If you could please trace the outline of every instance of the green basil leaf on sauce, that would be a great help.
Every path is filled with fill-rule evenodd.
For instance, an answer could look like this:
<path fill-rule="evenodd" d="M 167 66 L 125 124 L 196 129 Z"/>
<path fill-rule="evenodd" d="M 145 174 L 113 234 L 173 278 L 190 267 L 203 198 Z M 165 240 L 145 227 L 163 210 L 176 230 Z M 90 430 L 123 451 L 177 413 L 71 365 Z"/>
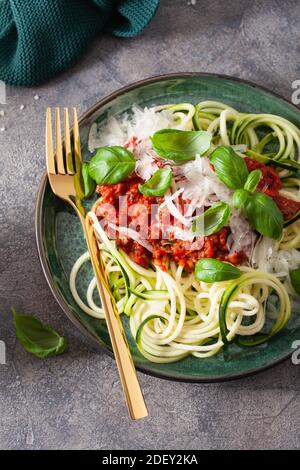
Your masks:
<path fill-rule="evenodd" d="M 247 200 L 249 196 L 249 192 L 243 189 L 239 189 L 234 192 L 232 200 L 233 206 L 234 208 L 238 210 L 242 208 Z"/>
<path fill-rule="evenodd" d="M 253 170 L 248 176 L 245 184 L 244 187 L 245 190 L 250 192 L 252 193 L 256 190 L 257 186 L 260 181 L 262 176 L 262 171 L 259 169 L 255 169 L 257 170 Z"/>
<path fill-rule="evenodd" d="M 153 148 L 160 157 L 177 161 L 193 160 L 197 154 L 202 155 L 209 149 L 211 141 L 211 134 L 205 131 L 187 131 L 172 129 L 164 129 L 154 133 L 151 139 Z"/>
<path fill-rule="evenodd" d="M 197 236 L 208 236 L 217 232 L 228 223 L 231 213 L 230 206 L 225 202 L 221 201 L 214 204 L 196 219 L 195 219 L 193 223 L 192 228 L 193 233 Z"/>
<path fill-rule="evenodd" d="M 300 294 L 300 266 L 299 268 L 292 270 L 290 270 L 290 275 L 291 283 L 294 289 L 299 296 Z"/>
<path fill-rule="evenodd" d="M 246 164 L 243 158 L 236 154 L 232 148 L 224 146 L 220 146 L 215 149 L 210 158 L 212 164 L 217 175 L 222 182 L 228 187 L 233 190 L 239 189 L 243 189 L 247 179 L 249 172 Z"/>
<path fill-rule="evenodd" d="M 120 146 L 113 146 L 111 147 L 102 147 L 98 149 L 96 153 L 92 158 L 89 164 L 88 172 L 90 177 L 98 184 L 115 184 L 127 178 L 128 175 L 134 171 L 135 167 L 135 159 L 131 152 Z"/>
<path fill-rule="evenodd" d="M 171 185 L 172 181 L 172 169 L 158 169 L 152 176 L 150 179 L 143 184 L 139 184 L 138 187 L 139 191 L 144 195 L 149 196 L 163 196 L 167 191 Z"/>
<path fill-rule="evenodd" d="M 195 276 L 198 281 L 202 281 L 208 283 L 218 282 L 228 280 L 235 279 L 241 276 L 241 271 L 235 266 L 229 263 L 221 261 L 216 259 L 210 258 L 204 258 L 198 260 L 195 266 Z"/>
<path fill-rule="evenodd" d="M 62 354 L 65 350 L 66 346 L 66 342 L 65 338 L 59 335 L 52 327 L 43 325 L 39 320 L 34 317 L 21 314 L 18 314 L 14 308 L 12 308 L 13 318 L 15 327 L 16 335 L 18 339 L 26 351 L 40 358 Z"/>
<path fill-rule="evenodd" d="M 88 163 L 84 162 L 83 161 L 81 169 L 83 182 L 84 196 L 86 198 L 88 198 L 92 196 L 95 191 L 96 186 L 95 182 L 90 176 L 88 171 L 89 165 Z"/>
<path fill-rule="evenodd" d="M 283 227 L 284 221 L 282 213 L 272 198 L 262 193 L 257 192 L 248 196 L 244 206 L 247 216 L 251 223 L 258 232 L 263 235 L 273 239 L 279 240 L 282 236 Z"/>

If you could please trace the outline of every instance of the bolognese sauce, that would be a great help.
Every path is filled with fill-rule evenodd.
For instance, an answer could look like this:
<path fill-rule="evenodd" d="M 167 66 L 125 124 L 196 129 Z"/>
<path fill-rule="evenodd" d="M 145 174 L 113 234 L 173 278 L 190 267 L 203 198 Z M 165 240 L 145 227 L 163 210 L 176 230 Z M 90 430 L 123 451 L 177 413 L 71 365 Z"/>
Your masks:
<path fill-rule="evenodd" d="M 188 241 L 176 238 L 175 232 L 169 229 L 178 225 L 178 221 L 168 213 L 167 207 L 164 211 L 158 211 L 153 218 L 153 207 L 158 208 L 164 201 L 164 197 L 146 196 L 139 192 L 138 185 L 145 182 L 135 174 L 118 184 L 104 185 L 97 186 L 96 192 L 101 196 L 96 213 L 98 218 L 104 219 L 104 228 L 110 238 L 115 238 L 116 244 L 126 252 L 133 261 L 144 267 L 148 267 L 151 261 L 166 271 L 169 259 L 184 267 L 185 271 L 192 272 L 197 261 L 201 258 L 213 258 L 230 262 L 236 265 L 242 264 L 247 258 L 243 251 L 237 251 L 231 252 L 228 243 L 228 238 L 231 232 L 229 227 L 224 227 L 216 233 L 205 237 L 196 237 L 192 244 Z M 286 198 L 279 194 L 282 185 L 278 174 L 274 168 L 260 163 L 248 157 L 244 157 L 249 171 L 260 169 L 263 174 L 256 190 L 263 192 L 273 198 L 286 220 L 290 218 L 300 209 L 300 203 Z M 125 226 L 132 228 L 151 246 L 151 251 L 128 235 L 111 229 L 109 221 L 118 227 Z M 184 204 L 179 195 L 178 200 L 179 207 Z M 166 221 L 163 219 L 167 214 Z M 167 231 L 168 237 L 164 236 Z"/>
<path fill-rule="evenodd" d="M 282 213 L 285 220 L 289 219 L 296 213 L 300 210 L 300 203 L 298 202 L 280 195 L 279 191 L 282 189 L 282 184 L 279 176 L 276 170 L 272 166 L 263 164 L 256 161 L 248 157 L 245 157 L 246 164 L 249 171 L 252 171 L 259 168 L 262 172 L 262 177 L 259 183 L 258 182 L 257 190 L 266 194 L 272 198 Z"/>
<path fill-rule="evenodd" d="M 197 238 L 193 243 L 176 238 L 174 233 L 166 228 L 178 226 L 178 222 L 169 213 L 164 222 L 164 211 L 156 213 L 156 222 L 153 223 L 153 207 L 159 207 L 165 199 L 161 197 L 145 196 L 138 191 L 138 184 L 144 181 L 140 178 L 134 175 L 123 182 L 116 184 L 98 186 L 96 190 L 101 196 L 96 212 L 97 217 L 104 219 L 104 227 L 109 237 L 115 238 L 117 245 L 127 253 L 132 260 L 144 267 L 148 267 L 151 261 L 158 265 L 163 269 L 167 269 L 168 260 L 173 260 L 188 272 L 192 272 L 198 259 L 206 257 L 229 261 L 234 264 L 241 264 L 246 258 L 243 252 L 230 253 L 227 241 L 230 231 L 229 227 L 225 227 L 215 234 L 205 237 Z M 118 226 L 126 225 L 130 228 L 134 228 L 152 246 L 152 253 L 137 241 L 110 228 L 109 221 Z M 167 232 L 170 234 L 168 239 L 163 235 Z M 183 202 L 179 199 L 179 204 Z"/>

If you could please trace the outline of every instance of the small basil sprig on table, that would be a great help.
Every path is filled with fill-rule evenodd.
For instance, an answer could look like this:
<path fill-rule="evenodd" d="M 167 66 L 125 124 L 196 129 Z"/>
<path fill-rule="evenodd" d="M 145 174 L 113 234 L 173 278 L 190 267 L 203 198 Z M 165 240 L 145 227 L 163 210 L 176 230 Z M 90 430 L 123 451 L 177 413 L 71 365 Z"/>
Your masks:
<path fill-rule="evenodd" d="M 231 213 L 230 206 L 225 202 L 221 201 L 214 204 L 209 208 L 202 214 L 193 221 L 192 232 L 197 236 L 208 236 L 213 234 L 217 232 L 228 223 Z"/>
<path fill-rule="evenodd" d="M 52 327 L 43 325 L 39 320 L 34 317 L 17 313 L 15 309 L 12 307 L 13 318 L 17 337 L 26 351 L 40 358 L 62 354 L 65 350 L 66 346 L 66 342 L 65 338 L 59 335 Z"/>
<path fill-rule="evenodd" d="M 241 276 L 241 271 L 235 266 L 229 263 L 220 261 L 216 259 L 210 258 L 203 258 L 198 260 L 195 266 L 195 276 L 198 281 L 202 281 L 208 283 L 218 282 L 228 280 L 235 279 Z"/>
<path fill-rule="evenodd" d="M 292 270 L 290 270 L 290 277 L 291 283 L 294 289 L 299 296 L 300 294 L 300 266 L 299 268 Z"/>
<path fill-rule="evenodd" d="M 111 147 L 102 147 L 98 149 L 96 153 L 92 158 L 89 164 L 88 171 L 90 177 L 98 184 L 115 184 L 127 178 L 128 175 L 134 171 L 135 167 L 135 159 L 131 152 L 120 146 L 113 146 Z"/>
<path fill-rule="evenodd" d="M 143 184 L 139 184 L 138 187 L 139 191 L 144 195 L 149 196 L 163 196 L 167 191 L 171 185 L 172 181 L 172 169 L 158 169 L 152 176 L 150 179 Z"/>
<path fill-rule="evenodd" d="M 163 129 L 154 133 L 151 139 L 153 148 L 160 157 L 177 161 L 193 160 L 197 154 L 202 155 L 209 149 L 211 141 L 211 134 L 205 131 L 187 131 L 172 129 Z"/>
<path fill-rule="evenodd" d="M 233 206 L 237 209 L 245 208 L 244 209 L 248 218 L 256 230 L 263 235 L 277 240 L 281 238 L 284 224 L 283 215 L 272 198 L 265 194 L 255 191 L 262 175 L 261 170 L 254 170 L 249 174 L 247 166 L 243 158 L 236 154 L 231 147 L 220 146 L 211 154 L 211 161 L 214 166 L 215 172 L 222 182 L 231 189 L 235 190 L 233 197 Z"/>
<path fill-rule="evenodd" d="M 84 162 L 82 164 L 81 170 L 83 183 L 84 197 L 87 198 L 91 197 L 95 191 L 96 185 L 95 181 L 91 178 L 88 171 L 89 165 L 88 163 Z"/>

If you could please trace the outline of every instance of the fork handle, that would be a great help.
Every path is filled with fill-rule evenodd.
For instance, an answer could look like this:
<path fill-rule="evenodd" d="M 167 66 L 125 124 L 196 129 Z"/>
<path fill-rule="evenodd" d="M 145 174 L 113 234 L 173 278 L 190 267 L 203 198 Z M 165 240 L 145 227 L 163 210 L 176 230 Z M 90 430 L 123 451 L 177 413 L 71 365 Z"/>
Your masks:
<path fill-rule="evenodd" d="M 94 272 L 97 282 L 98 291 L 104 312 L 109 334 L 122 385 L 127 404 L 130 417 L 135 420 L 146 417 L 148 413 L 141 389 L 138 380 L 134 364 L 131 355 L 121 320 L 113 305 L 111 297 L 104 284 L 98 262 L 97 256 L 98 250 L 93 232 L 93 229 L 87 217 L 85 219 L 76 207 L 76 209 L 83 228 Z"/>

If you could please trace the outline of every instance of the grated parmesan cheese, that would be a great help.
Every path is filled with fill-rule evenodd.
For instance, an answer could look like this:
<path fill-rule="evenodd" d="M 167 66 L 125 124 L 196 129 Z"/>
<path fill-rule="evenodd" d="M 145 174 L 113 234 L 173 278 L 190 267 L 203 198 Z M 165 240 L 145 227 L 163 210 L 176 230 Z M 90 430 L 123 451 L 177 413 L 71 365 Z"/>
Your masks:
<path fill-rule="evenodd" d="M 279 242 L 278 242 L 267 237 L 261 237 L 260 241 L 257 244 L 253 252 L 252 259 L 253 267 L 257 268 L 261 271 L 271 273 L 280 278 L 285 278 L 289 276 L 289 270 L 298 268 L 300 264 L 300 253 L 297 249 L 283 250 L 279 248 Z"/>
<path fill-rule="evenodd" d="M 95 122 L 91 127 L 89 136 L 88 147 L 91 152 L 102 146 L 113 145 L 123 145 L 133 137 L 137 137 L 138 140 L 148 139 L 150 143 L 149 137 L 158 130 L 165 128 L 174 127 L 171 117 L 171 113 L 166 110 L 156 113 L 154 108 L 145 108 L 143 109 L 137 106 L 133 106 L 131 116 L 127 113 L 122 117 L 117 120 L 114 116 L 109 117 L 106 124 L 97 125 Z"/>

